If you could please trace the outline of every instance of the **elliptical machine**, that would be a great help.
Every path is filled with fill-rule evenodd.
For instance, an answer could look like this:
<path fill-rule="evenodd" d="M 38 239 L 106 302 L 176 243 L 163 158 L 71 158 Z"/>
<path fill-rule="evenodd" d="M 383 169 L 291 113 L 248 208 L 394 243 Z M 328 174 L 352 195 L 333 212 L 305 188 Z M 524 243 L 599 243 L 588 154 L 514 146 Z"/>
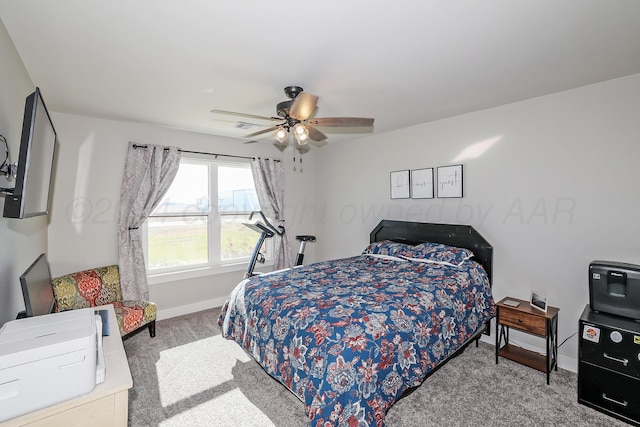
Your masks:
<path fill-rule="evenodd" d="M 280 236 L 284 235 L 285 230 L 283 226 L 274 227 L 267 219 L 262 211 L 252 211 L 249 217 L 249 221 L 251 221 L 255 213 L 261 216 L 263 223 L 259 220 L 254 222 L 248 222 L 242 223 L 247 227 L 261 234 L 260 235 L 252 253 L 248 267 L 244 275 L 245 279 L 257 275 L 261 273 L 254 273 L 255 263 L 265 263 L 265 256 L 260 251 L 265 240 L 276 235 Z M 295 240 L 301 241 L 296 259 L 296 266 L 302 265 L 305 247 L 307 242 L 315 242 L 316 238 L 312 235 L 298 235 Z"/>

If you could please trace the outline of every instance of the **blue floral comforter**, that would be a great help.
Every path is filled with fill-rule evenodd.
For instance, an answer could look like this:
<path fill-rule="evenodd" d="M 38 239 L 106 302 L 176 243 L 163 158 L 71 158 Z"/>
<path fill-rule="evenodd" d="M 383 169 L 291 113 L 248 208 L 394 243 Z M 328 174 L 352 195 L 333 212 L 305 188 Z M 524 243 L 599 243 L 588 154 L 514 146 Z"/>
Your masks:
<path fill-rule="evenodd" d="M 236 341 L 272 376 L 282 383 L 303 401 L 312 426 L 383 426 L 386 412 L 406 389 L 420 384 L 428 373 L 472 336 L 485 321 L 495 316 L 495 307 L 486 274 L 482 266 L 471 260 L 458 267 L 416 262 L 372 255 L 361 256 L 317 263 L 276 273 L 253 277 L 240 283 L 225 302 L 218 320 L 223 336 Z"/>

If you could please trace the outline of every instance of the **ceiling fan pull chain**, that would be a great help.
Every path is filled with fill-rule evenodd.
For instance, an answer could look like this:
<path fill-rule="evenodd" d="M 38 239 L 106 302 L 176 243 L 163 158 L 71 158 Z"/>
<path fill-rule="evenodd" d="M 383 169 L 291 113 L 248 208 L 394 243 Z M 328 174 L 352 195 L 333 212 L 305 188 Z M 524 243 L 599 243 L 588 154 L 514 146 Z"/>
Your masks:
<path fill-rule="evenodd" d="M 293 165 L 295 171 L 296 169 L 296 149 L 294 146 L 293 153 Z M 300 152 L 299 155 L 299 162 L 301 166 L 302 164 L 302 152 Z"/>

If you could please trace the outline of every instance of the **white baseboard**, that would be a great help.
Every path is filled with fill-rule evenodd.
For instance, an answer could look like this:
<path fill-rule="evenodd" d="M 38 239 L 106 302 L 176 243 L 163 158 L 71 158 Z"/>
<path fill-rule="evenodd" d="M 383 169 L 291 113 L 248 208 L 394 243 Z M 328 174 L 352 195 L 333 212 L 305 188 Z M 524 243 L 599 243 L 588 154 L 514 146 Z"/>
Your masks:
<path fill-rule="evenodd" d="M 226 300 L 226 297 L 220 297 L 222 298 L 217 298 L 186 305 L 164 309 L 158 309 L 157 316 L 157 320 L 162 320 L 170 318 L 188 314 L 213 308 L 222 306 Z"/>

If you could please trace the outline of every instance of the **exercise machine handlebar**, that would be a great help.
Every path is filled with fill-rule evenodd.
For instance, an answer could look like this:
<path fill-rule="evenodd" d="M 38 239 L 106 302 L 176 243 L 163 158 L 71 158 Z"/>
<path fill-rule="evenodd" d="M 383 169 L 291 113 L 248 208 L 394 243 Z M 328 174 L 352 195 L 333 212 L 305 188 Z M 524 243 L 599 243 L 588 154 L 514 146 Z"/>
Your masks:
<path fill-rule="evenodd" d="M 262 211 L 252 211 L 250 214 L 249 218 L 250 222 L 255 214 L 259 214 L 261 217 L 264 223 L 268 227 L 276 234 L 280 236 L 284 235 L 285 231 L 284 227 L 282 226 L 275 227 L 268 221 L 266 217 Z"/>

